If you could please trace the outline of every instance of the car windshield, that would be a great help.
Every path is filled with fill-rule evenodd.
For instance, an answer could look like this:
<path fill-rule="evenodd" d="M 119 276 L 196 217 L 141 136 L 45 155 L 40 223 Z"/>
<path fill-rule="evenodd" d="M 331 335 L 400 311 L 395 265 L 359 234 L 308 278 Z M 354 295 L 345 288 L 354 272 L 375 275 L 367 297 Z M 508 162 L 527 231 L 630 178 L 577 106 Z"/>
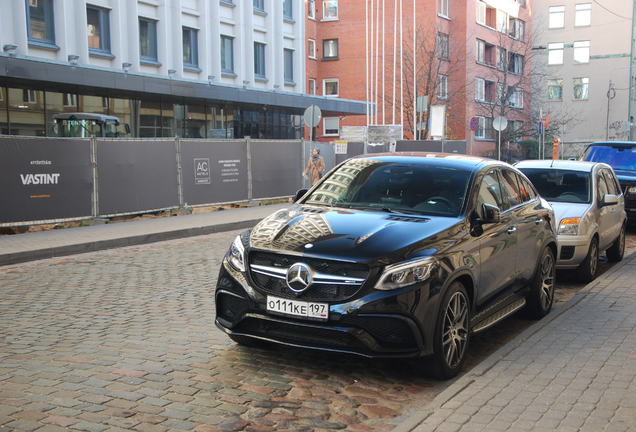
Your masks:
<path fill-rule="evenodd" d="M 531 181 L 542 197 L 549 201 L 557 202 L 580 203 L 589 203 L 591 200 L 591 174 L 587 172 L 560 169 L 546 168 L 519 168 Z"/>
<path fill-rule="evenodd" d="M 584 160 L 588 161 L 601 162 L 606 163 L 613 167 L 615 170 L 632 171 L 636 171 L 636 147 L 628 146 L 590 146 L 586 151 L 583 157 Z"/>
<path fill-rule="evenodd" d="M 307 199 L 304 203 L 322 205 L 369 209 L 376 209 L 384 211 L 455 217 L 460 214 L 465 198 L 467 186 L 471 172 L 454 168 L 395 162 L 385 162 L 372 159 L 353 159 L 341 166 L 320 184 Z"/>

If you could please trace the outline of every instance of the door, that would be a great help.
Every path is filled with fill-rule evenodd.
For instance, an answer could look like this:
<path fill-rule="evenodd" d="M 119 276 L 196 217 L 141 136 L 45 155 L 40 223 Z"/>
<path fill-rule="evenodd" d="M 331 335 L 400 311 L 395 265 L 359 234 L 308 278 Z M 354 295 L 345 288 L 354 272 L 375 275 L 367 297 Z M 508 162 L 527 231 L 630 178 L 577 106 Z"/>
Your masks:
<path fill-rule="evenodd" d="M 609 243 L 608 248 L 618 236 L 622 227 L 623 221 L 624 200 L 621 195 L 622 193 L 613 172 L 606 168 L 602 168 L 601 171 L 607 185 L 608 193 L 618 196 L 619 200 L 618 204 L 609 206 L 608 214 L 611 219 L 611 226 L 609 238 L 607 240 Z"/>
<path fill-rule="evenodd" d="M 596 194 L 597 205 L 599 209 L 598 227 L 599 241 L 599 249 L 602 251 L 611 245 L 611 241 L 613 240 L 613 227 L 614 223 L 613 218 L 613 208 L 618 206 L 602 206 L 603 199 L 605 195 L 610 193 L 609 188 L 602 169 L 598 169 L 595 174 Z"/>
<path fill-rule="evenodd" d="M 487 301 L 501 290 L 513 283 L 516 278 L 516 248 L 517 234 L 510 211 L 504 211 L 505 205 L 504 197 L 497 170 L 490 170 L 482 177 L 477 196 L 475 210 L 478 215 L 482 215 L 482 204 L 486 203 L 497 206 L 501 211 L 501 223 L 487 224 L 483 225 L 483 232 L 480 236 L 479 242 L 480 270 L 479 291 L 476 296 L 479 305 Z"/>

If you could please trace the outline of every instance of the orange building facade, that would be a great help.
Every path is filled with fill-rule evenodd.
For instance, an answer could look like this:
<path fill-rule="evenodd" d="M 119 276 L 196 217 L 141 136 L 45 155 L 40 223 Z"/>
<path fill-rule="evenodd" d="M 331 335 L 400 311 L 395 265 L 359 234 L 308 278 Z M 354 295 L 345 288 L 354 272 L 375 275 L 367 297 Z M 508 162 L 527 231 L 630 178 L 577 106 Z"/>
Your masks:
<path fill-rule="evenodd" d="M 502 134 L 502 142 L 519 141 L 530 129 L 530 84 L 532 48 L 531 20 L 532 14 L 531 0 L 363 0 L 349 1 L 327 0 L 305 0 L 306 23 L 305 28 L 307 93 L 321 96 L 366 101 L 368 106 L 367 115 L 331 117 L 326 112 L 316 132 L 316 140 L 329 141 L 341 138 L 344 126 L 402 124 L 405 138 L 467 140 L 469 153 L 497 156 L 497 133 L 493 129 L 493 118 L 503 115 L 508 121 L 508 126 Z M 310 131 L 306 127 L 305 135 L 308 139 Z"/>

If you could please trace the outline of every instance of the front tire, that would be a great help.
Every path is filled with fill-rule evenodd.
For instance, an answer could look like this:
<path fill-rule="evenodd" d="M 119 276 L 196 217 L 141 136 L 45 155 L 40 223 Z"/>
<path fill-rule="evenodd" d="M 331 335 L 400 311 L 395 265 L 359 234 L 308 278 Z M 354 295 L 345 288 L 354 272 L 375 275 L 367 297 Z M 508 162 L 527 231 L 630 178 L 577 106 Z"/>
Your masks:
<path fill-rule="evenodd" d="M 527 298 L 527 313 L 530 318 L 535 319 L 540 319 L 549 313 L 553 305 L 555 284 L 556 266 L 553 250 L 549 247 L 546 247 L 543 252 L 534 276 L 529 294 Z"/>
<path fill-rule="evenodd" d="M 611 262 L 619 262 L 623 259 L 625 248 L 626 225 L 623 225 L 620 233 L 618 237 L 612 245 L 606 252 L 607 259 Z"/>
<path fill-rule="evenodd" d="M 456 376 L 463 367 L 470 338 L 469 322 L 470 318 L 470 301 L 466 289 L 460 282 L 456 281 L 450 285 L 441 303 L 436 324 L 434 339 L 434 346 L 433 363 L 435 374 L 438 378 L 447 379 Z"/>
<path fill-rule="evenodd" d="M 579 267 L 577 272 L 579 280 L 584 283 L 588 283 L 595 279 L 597 274 L 599 257 L 599 249 L 598 238 L 594 236 L 589 246 L 588 253 L 585 258 L 583 262 Z"/>

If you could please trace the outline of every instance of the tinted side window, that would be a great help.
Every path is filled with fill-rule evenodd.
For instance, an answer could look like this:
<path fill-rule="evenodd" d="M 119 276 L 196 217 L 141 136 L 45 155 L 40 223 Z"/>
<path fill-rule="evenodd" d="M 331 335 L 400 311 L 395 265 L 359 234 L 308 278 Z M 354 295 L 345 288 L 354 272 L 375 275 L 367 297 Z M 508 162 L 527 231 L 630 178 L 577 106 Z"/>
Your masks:
<path fill-rule="evenodd" d="M 521 194 L 518 185 L 517 186 L 516 174 L 511 171 L 505 169 L 501 171 L 501 189 L 504 205 L 502 209 L 503 210 L 513 207 L 521 203 Z"/>
<path fill-rule="evenodd" d="M 605 178 L 608 187 L 609 193 L 617 195 L 620 195 L 620 189 L 616 182 L 615 177 L 613 173 L 606 169 L 603 169 L 602 172 Z"/>
<path fill-rule="evenodd" d="M 609 193 L 608 187 L 604 177 L 601 171 L 599 171 L 596 176 L 597 182 L 597 199 L 600 203 L 602 201 L 605 195 Z"/>
<path fill-rule="evenodd" d="M 521 176 L 517 175 L 521 198 L 524 202 L 529 201 L 533 199 L 537 196 L 531 184 Z"/>
<path fill-rule="evenodd" d="M 478 193 L 477 204 L 477 211 L 481 214 L 481 208 L 483 203 L 494 205 L 501 209 L 503 204 L 501 197 L 500 187 L 497 175 L 495 171 L 489 171 L 482 179 Z"/>

